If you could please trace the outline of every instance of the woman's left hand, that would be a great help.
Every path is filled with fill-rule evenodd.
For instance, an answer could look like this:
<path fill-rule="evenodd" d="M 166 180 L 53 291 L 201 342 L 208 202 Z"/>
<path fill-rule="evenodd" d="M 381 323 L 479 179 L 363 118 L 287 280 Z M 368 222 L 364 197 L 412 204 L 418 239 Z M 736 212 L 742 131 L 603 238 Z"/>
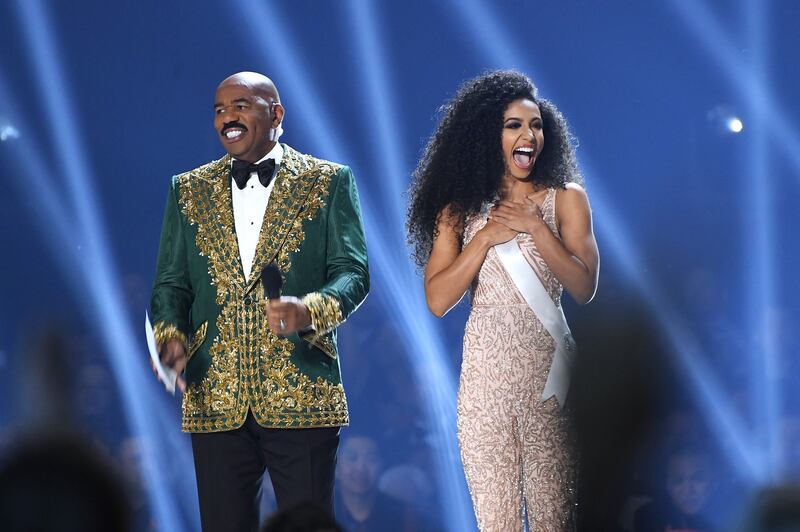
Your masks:
<path fill-rule="evenodd" d="M 500 200 L 490 212 L 489 219 L 496 221 L 516 231 L 531 234 L 538 228 L 545 225 L 540 206 L 530 197 L 526 197 L 522 203 L 508 200 Z"/>

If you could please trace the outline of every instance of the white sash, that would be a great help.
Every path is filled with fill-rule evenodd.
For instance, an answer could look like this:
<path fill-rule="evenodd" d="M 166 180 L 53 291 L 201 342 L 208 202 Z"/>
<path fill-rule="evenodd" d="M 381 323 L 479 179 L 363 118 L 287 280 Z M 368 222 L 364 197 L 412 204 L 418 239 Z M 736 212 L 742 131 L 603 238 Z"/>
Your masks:
<path fill-rule="evenodd" d="M 505 243 L 496 245 L 494 247 L 502 264 L 528 305 L 548 332 L 557 341 L 553 359 L 541 399 L 542 403 L 554 395 L 563 409 L 570 382 L 570 375 L 576 351 L 576 347 L 561 307 L 555 304 L 536 273 L 523 255 L 515 238 Z"/>

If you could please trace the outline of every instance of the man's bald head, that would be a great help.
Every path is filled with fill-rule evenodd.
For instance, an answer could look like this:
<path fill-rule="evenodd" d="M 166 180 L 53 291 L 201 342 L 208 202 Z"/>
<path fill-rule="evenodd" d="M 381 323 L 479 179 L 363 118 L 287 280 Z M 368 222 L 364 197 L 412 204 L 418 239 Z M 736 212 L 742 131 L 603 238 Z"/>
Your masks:
<path fill-rule="evenodd" d="M 244 71 L 233 74 L 221 82 L 218 87 L 217 91 L 225 85 L 237 85 L 245 87 L 249 89 L 254 93 L 271 102 L 280 102 L 279 93 L 273 81 L 265 75 L 254 72 Z"/>
<path fill-rule="evenodd" d="M 255 162 L 261 159 L 271 150 L 280 134 L 280 127 L 284 114 L 277 89 L 272 81 L 264 75 L 253 72 L 240 72 L 228 77 L 219 84 L 215 96 L 215 117 L 214 124 L 223 145 L 230 155 L 236 158 L 250 162 Z"/>

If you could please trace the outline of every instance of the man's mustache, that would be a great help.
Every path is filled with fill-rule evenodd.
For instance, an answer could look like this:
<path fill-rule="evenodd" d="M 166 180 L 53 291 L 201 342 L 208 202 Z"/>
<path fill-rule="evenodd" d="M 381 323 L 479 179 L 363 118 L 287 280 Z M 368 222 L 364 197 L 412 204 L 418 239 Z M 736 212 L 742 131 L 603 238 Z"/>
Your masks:
<path fill-rule="evenodd" d="M 247 127 L 237 121 L 233 121 L 224 124 L 220 132 L 222 134 L 223 134 L 228 130 L 234 128 L 241 129 L 245 131 L 247 131 Z"/>

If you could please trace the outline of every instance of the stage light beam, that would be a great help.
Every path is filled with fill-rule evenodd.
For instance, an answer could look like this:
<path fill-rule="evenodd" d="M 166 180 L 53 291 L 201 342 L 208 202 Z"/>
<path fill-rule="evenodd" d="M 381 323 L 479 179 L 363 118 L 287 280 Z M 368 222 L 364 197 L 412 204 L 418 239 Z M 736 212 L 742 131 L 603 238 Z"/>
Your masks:
<path fill-rule="evenodd" d="M 144 390 L 157 388 L 144 364 L 137 363 L 137 356 L 141 351 L 125 315 L 127 306 L 120 292 L 119 277 L 111 259 L 92 185 L 92 173 L 69 95 L 69 86 L 63 73 L 54 38 L 55 34 L 41 0 L 17 1 L 17 13 L 32 60 L 42 101 L 53 128 L 51 132 L 59 164 L 67 181 L 67 197 L 61 200 L 62 208 L 72 211 L 77 222 L 69 230 L 79 235 L 83 251 L 76 253 L 73 267 L 84 281 L 81 301 L 86 301 L 84 311 L 97 328 L 118 384 L 126 418 L 133 434 L 142 438 L 154 451 L 143 456 L 147 493 L 151 507 L 160 526 L 167 530 L 179 530 L 180 524 L 175 503 L 170 497 L 176 490 L 167 488 L 164 472 L 173 460 L 186 460 L 187 449 L 170 449 L 161 432 L 156 430 L 152 418 L 161 414 L 163 405 L 153 405 L 151 396 L 143 396 Z M 192 523 L 195 530 L 200 523 Z"/>

